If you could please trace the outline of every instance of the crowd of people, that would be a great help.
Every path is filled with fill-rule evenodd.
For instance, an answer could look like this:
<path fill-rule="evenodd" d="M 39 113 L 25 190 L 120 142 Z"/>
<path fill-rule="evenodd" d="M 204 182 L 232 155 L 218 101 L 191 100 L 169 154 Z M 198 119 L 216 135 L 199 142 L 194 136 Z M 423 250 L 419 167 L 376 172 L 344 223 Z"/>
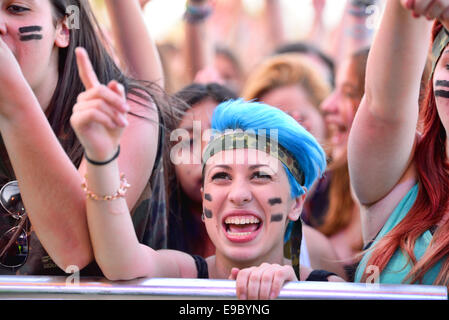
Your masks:
<path fill-rule="evenodd" d="M 421 284 L 449 286 L 449 172 L 447 143 L 449 82 L 449 0 L 347 0 L 342 19 L 334 31 L 324 30 L 323 16 L 326 0 L 312 0 L 315 14 L 309 39 L 287 42 L 280 0 L 265 0 L 265 15 L 252 32 L 261 31 L 254 44 L 242 28 L 231 29 L 230 20 L 244 16 L 241 1 L 187 0 L 183 19 L 185 39 L 182 45 L 155 43 L 146 25 L 143 10 L 150 0 L 104 0 L 111 27 L 99 24 L 88 0 L 43 0 L 14 2 L 0 0 L 0 64 L 1 68 L 0 107 L 0 275 L 64 275 L 70 266 L 78 266 L 82 276 L 103 276 L 113 281 L 149 277 L 234 279 L 239 299 L 275 299 L 286 281 L 373 282 L 393 284 Z M 79 27 L 73 27 L 67 8 L 76 6 Z M 371 23 L 373 8 L 383 9 L 377 29 Z M 231 31 L 242 34 L 238 41 L 229 42 Z M 265 48 L 258 51 L 261 38 Z"/>

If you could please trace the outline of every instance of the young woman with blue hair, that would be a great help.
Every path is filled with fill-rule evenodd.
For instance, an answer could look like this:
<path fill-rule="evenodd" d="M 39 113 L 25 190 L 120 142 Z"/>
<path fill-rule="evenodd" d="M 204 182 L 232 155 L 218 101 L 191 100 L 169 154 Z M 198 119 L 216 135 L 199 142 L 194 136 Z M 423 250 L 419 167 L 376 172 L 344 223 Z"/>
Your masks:
<path fill-rule="evenodd" d="M 83 186 L 87 194 L 86 204 L 89 228 L 96 259 L 105 276 L 112 280 L 123 280 L 141 277 L 168 277 L 230 279 L 236 280 L 238 298 L 244 299 L 267 299 L 276 297 L 285 281 L 298 280 L 343 281 L 330 272 L 300 268 L 298 263 L 301 225 L 299 218 L 307 190 L 325 169 L 326 161 L 324 152 L 312 135 L 285 113 L 268 105 L 240 100 L 232 100 L 221 104 L 215 109 L 212 120 L 213 135 L 203 154 L 203 218 L 208 233 L 216 248 L 215 254 L 207 259 L 172 250 L 155 250 L 137 241 L 124 196 L 129 187 L 116 161 L 96 151 L 100 141 L 112 147 L 108 155 L 114 155 L 119 147 L 120 137 L 123 127 L 108 127 L 106 131 L 103 124 L 94 118 L 85 110 L 75 110 L 71 120 L 72 125 L 84 147 L 87 157 L 103 164 L 88 164 L 86 182 Z M 290 237 L 292 261 L 284 258 L 284 237 Z M 83 128 L 89 127 L 89 136 Z M 95 140 L 92 134 L 97 129 Z"/>

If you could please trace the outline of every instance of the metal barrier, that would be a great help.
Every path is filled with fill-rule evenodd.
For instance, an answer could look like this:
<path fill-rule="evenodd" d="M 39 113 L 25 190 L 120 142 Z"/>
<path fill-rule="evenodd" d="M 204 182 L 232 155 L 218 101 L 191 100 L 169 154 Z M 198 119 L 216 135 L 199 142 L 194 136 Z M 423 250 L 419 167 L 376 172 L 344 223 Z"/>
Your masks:
<path fill-rule="evenodd" d="M 166 278 L 140 279 L 129 281 L 109 281 L 103 278 L 81 278 L 78 283 L 69 277 L 23 276 L 0 276 L 0 299 L 68 299 L 72 300 L 85 299 L 134 299 L 235 299 L 235 282 L 230 280 L 194 279 L 178 279 Z M 448 300 L 448 289 L 443 286 L 415 285 L 396 285 L 330 282 L 289 282 L 282 288 L 279 299 L 328 299 L 353 300 Z"/>

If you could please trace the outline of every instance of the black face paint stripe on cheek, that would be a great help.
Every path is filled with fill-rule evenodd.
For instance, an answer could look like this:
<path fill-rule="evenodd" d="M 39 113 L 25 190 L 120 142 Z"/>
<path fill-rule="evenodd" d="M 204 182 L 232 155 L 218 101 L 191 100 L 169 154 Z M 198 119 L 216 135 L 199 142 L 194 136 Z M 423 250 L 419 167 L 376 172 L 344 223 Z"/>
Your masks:
<path fill-rule="evenodd" d="M 21 41 L 40 40 L 44 37 L 40 34 L 36 33 L 30 33 L 33 32 L 38 32 L 42 31 L 42 27 L 40 26 L 35 25 L 33 26 L 27 26 L 19 28 L 19 33 L 21 34 L 20 39 Z"/>
<path fill-rule="evenodd" d="M 204 213 L 207 218 L 212 218 L 212 211 L 206 208 L 204 208 Z"/>
<path fill-rule="evenodd" d="M 205 200 L 210 201 L 212 201 L 212 196 L 210 194 L 206 193 L 204 196 Z"/>
<path fill-rule="evenodd" d="M 37 26 L 28 26 L 19 28 L 19 32 L 21 33 L 34 32 L 38 31 L 42 31 L 42 28 L 43 27 L 35 25 Z"/>
<path fill-rule="evenodd" d="M 449 98 L 449 91 L 442 90 L 439 90 L 435 91 L 435 97 Z"/>
<path fill-rule="evenodd" d="M 269 221 L 274 222 L 279 222 L 283 220 L 283 214 L 281 213 L 279 214 L 275 214 L 271 216 L 271 220 Z"/>
<path fill-rule="evenodd" d="M 280 204 L 282 203 L 282 199 L 278 197 L 276 198 L 272 198 L 268 200 L 269 204 L 272 206 L 277 205 L 275 204 Z"/>
<path fill-rule="evenodd" d="M 29 35 L 21 36 L 20 39 L 22 41 L 39 40 L 41 40 L 43 38 L 42 35 L 34 34 Z"/>

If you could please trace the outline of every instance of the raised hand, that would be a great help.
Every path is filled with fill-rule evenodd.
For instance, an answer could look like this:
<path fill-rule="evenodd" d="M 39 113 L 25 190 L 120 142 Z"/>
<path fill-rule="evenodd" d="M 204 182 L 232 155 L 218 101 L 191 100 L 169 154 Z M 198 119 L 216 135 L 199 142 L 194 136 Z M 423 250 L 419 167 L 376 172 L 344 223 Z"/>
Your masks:
<path fill-rule="evenodd" d="M 82 48 L 76 48 L 76 55 L 79 73 L 86 90 L 78 96 L 77 102 L 73 108 L 73 113 L 70 122 L 78 138 L 82 144 L 88 157 L 97 161 L 103 161 L 112 157 L 118 148 L 119 142 L 124 129 L 128 124 L 126 117 L 129 107 L 126 100 L 125 90 L 121 84 L 114 80 L 105 85 L 100 83 L 94 71 L 86 51 Z"/>
<path fill-rule="evenodd" d="M 298 281 L 292 266 L 283 266 L 276 264 L 264 263 L 258 267 L 252 267 L 243 269 L 233 268 L 231 271 L 230 280 L 236 280 L 236 290 L 238 298 L 244 300 L 252 300 L 261 299 L 259 300 L 275 299 L 279 294 L 281 289 L 285 282 L 290 281 Z"/>
<path fill-rule="evenodd" d="M 430 20 L 436 19 L 440 20 L 443 24 L 447 24 L 449 21 L 449 0 L 401 0 L 401 4 L 407 9 L 412 11 L 414 16 L 417 17 L 423 16 Z"/>

